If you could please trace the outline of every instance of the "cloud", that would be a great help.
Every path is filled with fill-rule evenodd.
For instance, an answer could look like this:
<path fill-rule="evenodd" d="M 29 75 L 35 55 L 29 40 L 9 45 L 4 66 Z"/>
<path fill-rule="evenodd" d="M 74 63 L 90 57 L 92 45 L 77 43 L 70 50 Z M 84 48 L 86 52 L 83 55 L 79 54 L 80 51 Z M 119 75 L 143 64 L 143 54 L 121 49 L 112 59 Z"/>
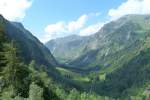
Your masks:
<path fill-rule="evenodd" d="M 104 23 L 96 23 L 92 25 L 88 26 L 86 26 L 88 21 L 92 19 L 91 18 L 99 17 L 98 16 L 102 13 L 97 12 L 96 13 L 84 14 L 80 16 L 80 17 L 75 20 L 67 22 L 64 21 L 60 21 L 56 23 L 47 25 L 45 29 L 44 28 L 45 33 L 43 35 L 40 39 L 41 41 L 45 43 L 46 42 L 51 39 L 60 38 L 58 37 L 63 37 L 73 34 L 75 34 L 83 36 L 89 35 L 93 34 L 99 30 L 103 24 Z"/>
<path fill-rule="evenodd" d="M 51 24 L 49 25 L 44 29 L 45 31 L 44 35 L 41 39 L 42 42 L 45 42 L 51 39 L 56 39 L 54 38 L 62 37 L 72 34 L 78 33 L 81 28 L 83 28 L 88 18 L 88 15 L 85 14 L 81 16 L 76 20 L 68 22 L 61 21 L 54 24 Z"/>
<path fill-rule="evenodd" d="M 73 32 L 77 30 L 82 28 L 87 20 L 88 19 L 88 15 L 83 15 L 79 18 L 77 19 L 79 20 L 69 22 L 68 25 L 68 30 L 69 32 Z"/>
<path fill-rule="evenodd" d="M 118 8 L 114 9 L 110 9 L 108 15 L 112 18 L 110 19 L 115 20 L 124 15 L 129 14 L 150 14 L 150 6 L 149 8 L 150 4 L 150 0 L 127 0 L 127 1 L 121 4 Z"/>
<path fill-rule="evenodd" d="M 60 32 L 64 32 L 65 30 L 65 24 L 62 22 L 57 22 L 59 23 L 49 25 L 45 28 L 45 32 L 50 33 Z"/>
<path fill-rule="evenodd" d="M 79 34 L 81 36 L 87 36 L 95 33 L 99 31 L 100 29 L 104 24 L 105 23 L 96 23 L 98 24 L 94 24 L 87 27 L 81 30 Z"/>
<path fill-rule="evenodd" d="M 47 41 L 50 39 L 58 38 L 59 37 L 66 36 L 68 32 L 68 30 L 67 30 L 65 22 L 59 21 L 61 22 L 56 22 L 58 23 L 48 25 L 45 29 L 45 32 L 43 36 L 40 40 L 45 43 Z"/>
<path fill-rule="evenodd" d="M 32 1 L 30 0 L 1 0 L 0 3 L 0 14 L 1 14 L 7 19 L 13 21 L 18 20 L 22 20 L 24 18 L 26 9 L 30 7 L 32 3 Z"/>

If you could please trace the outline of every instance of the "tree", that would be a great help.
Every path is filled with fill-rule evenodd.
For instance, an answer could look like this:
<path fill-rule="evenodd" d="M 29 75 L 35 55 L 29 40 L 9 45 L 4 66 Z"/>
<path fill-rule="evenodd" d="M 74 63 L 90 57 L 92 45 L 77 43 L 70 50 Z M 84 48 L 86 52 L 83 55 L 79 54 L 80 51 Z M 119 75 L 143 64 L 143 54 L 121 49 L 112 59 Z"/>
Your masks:
<path fill-rule="evenodd" d="M 43 95 L 43 89 L 37 85 L 33 82 L 32 83 L 30 86 L 29 96 L 29 100 L 44 100 Z"/>
<path fill-rule="evenodd" d="M 65 98 L 66 98 L 67 95 L 64 90 L 58 87 L 56 89 L 56 93 L 59 98 L 63 100 Z"/>
<path fill-rule="evenodd" d="M 29 69 L 32 71 L 35 71 L 36 66 L 36 62 L 33 60 L 32 60 L 29 65 Z"/>
<path fill-rule="evenodd" d="M 13 97 L 19 94 L 25 96 L 27 96 L 27 92 L 26 94 L 27 90 L 25 89 L 28 89 L 28 83 L 25 82 L 27 82 L 26 79 L 27 78 L 29 74 L 29 70 L 28 70 L 26 65 L 21 62 L 19 56 L 18 58 L 18 53 L 16 48 L 15 47 L 13 40 L 11 43 L 5 44 L 5 56 L 4 54 L 6 61 L 6 65 L 3 71 L 5 80 L 6 81 L 6 85 L 9 86 L 13 94 L 12 95 Z"/>
<path fill-rule="evenodd" d="M 2 72 L 4 67 L 6 64 L 4 54 L 4 43 L 6 42 L 5 35 L 5 34 L 1 28 L 0 31 L 0 91 L 1 93 L 3 88 L 5 84 L 5 83 Z"/>
<path fill-rule="evenodd" d="M 2 68 L 5 66 L 6 62 L 5 64 L 4 51 L 4 44 L 6 43 L 6 39 L 4 31 L 1 29 L 0 30 L 0 75 L 2 71 Z"/>
<path fill-rule="evenodd" d="M 83 92 L 80 96 L 80 100 L 87 100 L 88 96 L 88 94 L 84 92 L 84 94 Z"/>
<path fill-rule="evenodd" d="M 76 89 L 72 89 L 70 92 L 70 93 L 67 98 L 66 100 L 79 100 L 80 94 Z"/>

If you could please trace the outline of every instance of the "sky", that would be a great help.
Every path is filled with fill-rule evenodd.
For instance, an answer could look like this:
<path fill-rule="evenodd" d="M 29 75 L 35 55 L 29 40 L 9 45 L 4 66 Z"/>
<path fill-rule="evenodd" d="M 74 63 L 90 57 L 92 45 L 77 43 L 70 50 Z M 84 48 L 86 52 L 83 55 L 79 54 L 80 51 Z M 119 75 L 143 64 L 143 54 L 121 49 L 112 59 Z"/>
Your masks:
<path fill-rule="evenodd" d="M 0 14 L 1 14 L 7 19 L 11 21 L 15 21 L 20 22 L 34 35 L 42 42 L 44 43 L 50 40 L 51 39 L 68 36 L 68 35 L 75 34 L 82 36 L 87 36 L 95 33 L 99 30 L 100 30 L 103 25 L 113 20 L 116 20 L 122 16 L 126 15 L 127 14 L 150 14 L 150 0 L 1 0 L 0 5 Z"/>

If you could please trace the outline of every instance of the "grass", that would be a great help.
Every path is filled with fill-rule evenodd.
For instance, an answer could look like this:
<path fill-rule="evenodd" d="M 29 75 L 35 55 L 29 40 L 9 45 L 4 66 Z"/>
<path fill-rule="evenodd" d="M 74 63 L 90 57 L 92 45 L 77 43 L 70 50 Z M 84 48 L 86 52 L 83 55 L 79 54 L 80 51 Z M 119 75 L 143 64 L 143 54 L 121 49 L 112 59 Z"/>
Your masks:
<path fill-rule="evenodd" d="M 91 80 L 86 76 L 84 74 L 84 76 L 78 73 L 68 70 L 64 68 L 57 67 L 56 69 L 62 74 L 60 75 L 64 75 L 63 76 L 67 77 L 67 76 L 73 80 L 83 82 L 89 82 Z"/>
<path fill-rule="evenodd" d="M 104 73 L 105 74 L 101 74 L 100 73 L 99 78 L 101 81 L 105 80 L 106 74 Z"/>

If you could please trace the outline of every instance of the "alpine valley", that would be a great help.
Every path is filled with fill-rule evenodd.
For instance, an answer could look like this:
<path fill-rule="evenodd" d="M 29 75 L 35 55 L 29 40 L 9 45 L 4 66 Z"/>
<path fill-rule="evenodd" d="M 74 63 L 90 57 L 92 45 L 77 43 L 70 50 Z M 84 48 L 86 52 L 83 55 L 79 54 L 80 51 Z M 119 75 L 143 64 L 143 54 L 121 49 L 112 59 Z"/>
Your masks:
<path fill-rule="evenodd" d="M 26 29 L 24 27 L 21 23 L 8 21 L 1 14 L 0 19 L 0 100 L 150 100 L 150 15 L 140 15 L 132 14 L 130 15 L 126 15 L 114 21 L 112 21 L 104 25 L 99 31 L 92 35 L 86 36 L 71 35 L 66 37 L 54 39 L 49 41 L 45 44 L 42 43 Z"/>

